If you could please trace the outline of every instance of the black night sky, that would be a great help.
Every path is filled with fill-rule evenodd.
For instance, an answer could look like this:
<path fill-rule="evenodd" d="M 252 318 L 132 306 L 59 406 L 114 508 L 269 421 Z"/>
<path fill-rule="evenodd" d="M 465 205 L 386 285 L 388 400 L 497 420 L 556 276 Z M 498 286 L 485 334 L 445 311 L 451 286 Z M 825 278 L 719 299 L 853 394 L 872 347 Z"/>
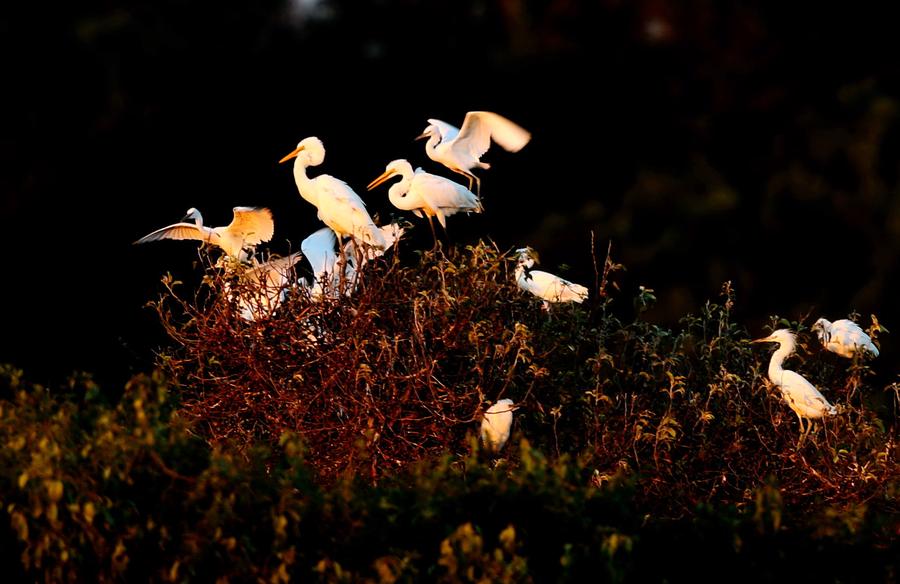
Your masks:
<path fill-rule="evenodd" d="M 130 242 L 198 207 L 210 226 L 228 223 L 233 205 L 269 206 L 275 215 L 276 235 L 268 248 L 284 254 L 320 226 L 313 207 L 299 197 L 289 167 L 276 162 L 306 136 L 320 136 L 328 153 L 320 170 L 349 182 L 384 223 L 394 214 L 385 188 L 366 193 L 365 186 L 395 157 L 455 179 L 428 159 L 416 137 L 433 117 L 458 125 L 468 110 L 496 110 L 532 131 L 533 141 L 516 155 L 494 148 L 483 158 L 494 166 L 481 174 L 484 215 L 451 217 L 448 238 L 457 245 L 489 237 L 502 249 L 531 245 L 540 253 L 543 267 L 585 284 L 593 283 L 592 232 L 600 261 L 611 239 L 614 259 L 625 264 L 620 305 L 627 308 L 639 284 L 656 289 L 660 302 L 646 317 L 667 326 L 717 296 L 724 280 L 734 281 L 737 317 L 755 335 L 770 316 L 842 318 L 857 310 L 865 327 L 872 312 L 893 333 L 881 337 L 887 361 L 900 329 L 898 262 L 900 258 L 900 77 L 898 13 L 871 3 L 826 4 L 697 0 L 674 4 L 657 0 L 581 2 L 577 0 L 410 1 L 176 2 L 73 3 L 53 8 L 22 2 L 4 8 L 1 39 L 5 75 L 0 154 L 0 202 L 7 267 L 0 298 L 4 313 L 0 361 L 18 364 L 39 382 L 82 369 L 116 381 L 153 366 L 153 349 L 165 340 L 153 313 L 142 305 L 158 296 L 160 278 L 167 270 L 190 286 L 198 283 L 196 244 L 173 241 L 134 247 Z M 426 224 L 404 214 L 418 225 L 409 245 L 431 245 Z"/>

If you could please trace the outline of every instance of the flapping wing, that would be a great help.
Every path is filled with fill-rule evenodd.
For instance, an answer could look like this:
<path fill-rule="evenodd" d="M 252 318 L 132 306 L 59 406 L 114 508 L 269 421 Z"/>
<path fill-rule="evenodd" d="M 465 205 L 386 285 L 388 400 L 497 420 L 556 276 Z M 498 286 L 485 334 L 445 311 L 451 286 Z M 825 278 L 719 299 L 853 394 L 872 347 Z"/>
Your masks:
<path fill-rule="evenodd" d="M 167 226 L 159 229 L 141 238 L 133 243 L 138 244 L 166 239 L 177 240 L 193 240 L 206 241 L 215 240 L 218 236 L 211 229 L 200 227 L 192 223 L 183 223 L 183 222 Z"/>
<path fill-rule="evenodd" d="M 226 228 L 229 232 L 239 234 L 245 245 L 251 246 L 271 240 L 274 233 L 274 223 L 270 209 L 265 208 L 244 207 L 233 207 L 234 219 Z"/>
<path fill-rule="evenodd" d="M 483 111 L 467 112 L 463 125 L 459 132 L 459 138 L 457 142 L 467 148 L 467 152 L 478 158 L 488 150 L 491 139 L 506 150 L 512 152 L 516 152 L 522 149 L 530 140 L 531 136 L 530 132 L 508 119 L 496 113 Z"/>

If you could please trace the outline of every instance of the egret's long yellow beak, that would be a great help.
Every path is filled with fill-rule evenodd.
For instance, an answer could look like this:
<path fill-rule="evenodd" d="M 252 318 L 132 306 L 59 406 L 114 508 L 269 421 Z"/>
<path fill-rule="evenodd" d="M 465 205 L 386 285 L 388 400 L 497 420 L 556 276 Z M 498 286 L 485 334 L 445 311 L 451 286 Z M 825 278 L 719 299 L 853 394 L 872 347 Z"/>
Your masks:
<path fill-rule="evenodd" d="M 770 335 L 769 337 L 761 338 L 749 341 L 751 343 L 775 342 L 774 341 L 774 340 Z"/>
<path fill-rule="evenodd" d="M 392 169 L 391 170 L 387 170 L 382 174 L 371 182 L 367 187 L 367 190 L 371 190 L 376 187 L 380 185 L 397 173 Z"/>
<path fill-rule="evenodd" d="M 425 132 L 415 138 L 415 140 L 419 140 L 427 138 L 431 136 L 426 132 Z"/>
<path fill-rule="evenodd" d="M 291 159 L 296 157 L 305 147 L 301 145 L 280 160 L 279 163 L 283 163 Z"/>

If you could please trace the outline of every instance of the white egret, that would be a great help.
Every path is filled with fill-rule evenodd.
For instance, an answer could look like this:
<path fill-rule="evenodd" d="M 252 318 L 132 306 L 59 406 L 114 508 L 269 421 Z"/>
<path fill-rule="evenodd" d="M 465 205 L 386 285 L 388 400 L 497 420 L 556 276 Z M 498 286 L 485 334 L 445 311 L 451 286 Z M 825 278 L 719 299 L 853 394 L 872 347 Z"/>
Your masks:
<path fill-rule="evenodd" d="M 399 209 L 411 211 L 418 217 L 426 216 L 436 241 L 432 219 L 435 216 L 446 231 L 446 217 L 459 212 L 469 212 L 481 213 L 483 208 L 479 198 L 467 188 L 446 178 L 428 173 L 418 167 L 414 172 L 412 166 L 406 159 L 397 159 L 388 164 L 385 171 L 368 185 L 367 189 L 371 190 L 397 175 L 402 179 L 390 187 L 388 193 L 390 202 Z"/>
<path fill-rule="evenodd" d="M 369 260 L 382 255 L 403 235 L 404 229 L 395 224 L 391 224 L 378 228 L 385 242 L 385 249 L 358 249 L 352 240 L 346 242 L 338 254 L 338 241 L 333 231 L 326 227 L 316 231 L 301 242 L 301 250 L 308 260 L 312 269 L 314 280 L 311 284 L 303 281 L 313 300 L 319 301 L 324 298 L 337 298 L 342 293 L 349 296 L 356 287 L 358 274 Z"/>
<path fill-rule="evenodd" d="M 325 151 L 322 141 L 315 137 L 308 137 L 300 142 L 296 149 L 281 159 L 280 164 L 294 158 L 293 173 L 301 197 L 318 208 L 318 218 L 336 232 L 338 237 L 347 235 L 378 248 L 384 249 L 386 243 L 381 232 L 371 218 L 362 199 L 345 182 L 326 174 L 320 175 L 312 179 L 307 176 L 307 167 L 320 165 L 324 161 Z"/>
<path fill-rule="evenodd" d="M 879 356 L 879 351 L 870 338 L 861 327 L 851 320 L 847 319 L 841 319 L 831 322 L 824 318 L 819 318 L 811 329 L 816 333 L 819 340 L 825 349 L 843 357 L 850 358 L 857 354 L 875 357 Z"/>
<path fill-rule="evenodd" d="M 275 311 L 287 297 L 287 292 L 290 287 L 293 267 L 303 256 L 299 251 L 288 256 L 275 258 L 247 269 L 239 275 L 238 295 L 237 299 L 240 317 L 250 322 L 267 318 L 272 315 Z M 226 284 L 226 291 L 232 291 L 230 284 Z"/>
<path fill-rule="evenodd" d="M 805 439 L 813 425 L 813 420 L 822 418 L 826 415 L 836 414 L 836 410 L 819 391 L 812 384 L 799 374 L 791 370 L 787 370 L 782 367 L 784 360 L 793 353 L 796 346 L 796 336 L 787 329 L 778 329 L 767 337 L 750 341 L 754 343 L 773 342 L 780 344 L 778 349 L 772 354 L 768 368 L 768 376 L 771 382 L 781 390 L 782 395 L 789 406 L 798 416 L 801 433 L 798 445 Z M 808 425 L 804 431 L 803 419 L 808 420 Z"/>
<path fill-rule="evenodd" d="M 516 251 L 519 255 L 515 272 L 516 280 L 518 287 L 542 299 L 544 308 L 549 309 L 549 303 L 583 302 L 588 296 L 588 290 L 585 286 L 577 284 L 547 272 L 533 269 L 535 261 L 531 248 L 521 248 Z"/>
<path fill-rule="evenodd" d="M 203 225 L 202 214 L 195 208 L 190 208 L 182 221 L 159 229 L 133 242 L 137 244 L 166 239 L 177 240 L 197 240 L 218 246 L 229 256 L 243 261 L 248 257 L 245 249 L 252 249 L 260 243 L 269 241 L 274 233 L 274 223 L 270 209 L 265 208 L 249 207 L 233 207 L 233 221 L 228 226 L 211 228 Z M 192 218 L 195 223 L 187 223 Z"/>
<path fill-rule="evenodd" d="M 425 149 L 429 158 L 468 178 L 470 191 L 475 181 L 476 192 L 480 194 L 480 179 L 470 171 L 475 168 L 489 169 L 490 165 L 479 160 L 489 148 L 492 140 L 509 152 L 518 152 L 530 141 L 531 134 L 519 125 L 496 113 L 484 111 L 472 111 L 467 113 L 460 129 L 439 119 L 428 119 L 429 124 L 417 139 L 428 138 Z"/>
<path fill-rule="evenodd" d="M 512 413 L 516 407 L 511 399 L 501 399 L 487 409 L 484 413 L 481 425 L 480 436 L 483 444 L 489 453 L 496 455 L 503 447 L 509 438 L 513 417 Z"/>

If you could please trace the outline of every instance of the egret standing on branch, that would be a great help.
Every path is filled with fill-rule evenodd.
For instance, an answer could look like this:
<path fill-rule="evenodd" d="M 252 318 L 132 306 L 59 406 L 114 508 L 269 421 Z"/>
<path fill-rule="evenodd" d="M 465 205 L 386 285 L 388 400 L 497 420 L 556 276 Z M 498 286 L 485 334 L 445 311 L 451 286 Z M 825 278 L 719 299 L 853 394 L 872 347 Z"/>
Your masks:
<path fill-rule="evenodd" d="M 233 207 L 233 221 L 228 226 L 211 228 L 203 225 L 202 214 L 195 208 L 190 208 L 182 221 L 159 229 L 134 242 L 138 244 L 166 239 L 177 240 L 199 240 L 219 247 L 229 256 L 245 262 L 248 256 L 244 249 L 252 249 L 260 243 L 269 241 L 274 233 L 274 223 L 270 209 L 265 208 L 247 207 Z M 187 223 L 192 218 L 195 223 Z"/>
<path fill-rule="evenodd" d="M 829 351 L 846 358 L 853 358 L 855 354 L 868 355 L 876 358 L 880 353 L 869 336 L 859 325 L 848 319 L 841 319 L 831 322 L 824 318 L 819 318 L 812 327 L 823 347 Z"/>
<path fill-rule="evenodd" d="M 371 190 L 393 177 L 400 176 L 401 180 L 390 187 L 388 193 L 390 202 L 399 209 L 411 211 L 418 217 L 426 216 L 436 242 L 437 240 L 432 221 L 435 216 L 446 231 L 446 217 L 462 211 L 481 213 L 483 208 L 478 197 L 467 188 L 446 178 L 428 173 L 419 168 L 414 171 L 411 164 L 406 159 L 397 159 L 388 164 L 385 171 L 368 185 L 367 189 Z"/>
<path fill-rule="evenodd" d="M 326 174 L 310 179 L 306 171 L 309 166 L 318 166 L 324 161 L 325 151 L 322 141 L 315 137 L 308 137 L 300 142 L 296 149 L 281 159 L 280 164 L 295 158 L 293 169 L 294 177 L 301 197 L 318 208 L 318 218 L 333 230 L 339 239 L 345 234 L 377 248 L 384 249 L 386 245 L 382 233 L 372 220 L 362 200 L 345 182 Z"/>
<path fill-rule="evenodd" d="M 480 435 L 485 448 L 490 454 L 495 455 L 503 448 L 510 435 L 513 416 L 512 412 L 516 409 L 511 399 L 501 399 L 486 410 L 482 421 Z"/>
<path fill-rule="evenodd" d="M 533 249 L 526 247 L 517 250 L 518 255 L 517 266 L 515 271 L 516 281 L 519 288 L 532 294 L 542 299 L 544 309 L 549 310 L 549 303 L 562 303 L 571 302 L 582 303 L 588 296 L 588 290 L 585 286 L 574 283 L 547 272 L 532 269 L 535 262 Z"/>
<path fill-rule="evenodd" d="M 813 425 L 813 420 L 836 414 L 836 409 L 812 384 L 799 374 L 791 370 L 787 370 L 782 367 L 784 360 L 793 353 L 796 345 L 796 336 L 787 329 L 778 329 L 769 336 L 751 341 L 753 343 L 774 342 L 779 344 L 778 349 L 772 354 L 768 368 L 768 376 L 771 382 L 779 388 L 785 400 L 789 406 L 797 415 L 799 420 L 801 435 L 798 441 L 798 448 L 809 433 Z M 808 425 L 804 431 L 803 419 L 808 420 Z"/>
<path fill-rule="evenodd" d="M 461 129 L 437 119 L 428 119 L 429 124 L 417 139 L 428 138 L 425 148 L 428 157 L 453 171 L 466 176 L 469 180 L 469 191 L 476 184 L 476 193 L 480 194 L 480 179 L 470 171 L 474 168 L 489 169 L 490 165 L 479 160 L 489 148 L 492 140 L 509 152 L 518 152 L 530 141 L 531 134 L 519 125 L 496 113 L 483 111 L 473 111 L 466 113 Z"/>

